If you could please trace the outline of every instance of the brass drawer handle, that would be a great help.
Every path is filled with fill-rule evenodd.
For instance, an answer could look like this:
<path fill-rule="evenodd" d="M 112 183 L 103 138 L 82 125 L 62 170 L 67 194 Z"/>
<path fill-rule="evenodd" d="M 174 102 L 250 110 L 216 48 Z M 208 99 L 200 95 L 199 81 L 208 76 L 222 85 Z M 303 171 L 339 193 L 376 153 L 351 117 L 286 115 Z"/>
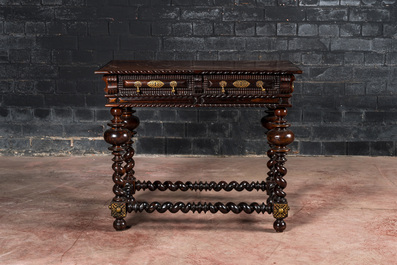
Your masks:
<path fill-rule="evenodd" d="M 177 86 L 177 82 L 175 81 L 171 81 L 170 84 L 171 88 L 172 86 L 172 91 L 171 92 L 175 94 L 176 92 L 175 87 Z"/>
<path fill-rule="evenodd" d="M 143 84 L 139 81 L 136 81 L 134 84 L 134 85 L 136 88 L 136 92 L 139 93 L 140 93 L 140 88 L 142 85 Z"/>
<path fill-rule="evenodd" d="M 261 88 L 264 93 L 266 90 L 263 86 L 264 85 L 263 81 L 257 81 L 256 84 L 257 87 Z"/>
<path fill-rule="evenodd" d="M 225 88 L 227 86 L 227 82 L 226 81 L 222 81 L 218 83 L 220 84 L 218 85 L 220 85 L 222 89 L 222 93 L 226 93 Z"/>

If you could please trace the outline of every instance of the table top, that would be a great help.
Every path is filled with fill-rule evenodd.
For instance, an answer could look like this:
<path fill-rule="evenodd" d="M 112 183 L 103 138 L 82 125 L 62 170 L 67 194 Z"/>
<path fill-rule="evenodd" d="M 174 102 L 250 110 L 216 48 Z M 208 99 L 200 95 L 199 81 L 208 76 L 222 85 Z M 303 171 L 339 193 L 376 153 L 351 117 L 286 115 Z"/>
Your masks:
<path fill-rule="evenodd" d="M 302 70 L 289 61 L 154 61 L 132 60 L 113 60 L 95 72 L 97 74 L 301 74 Z"/>

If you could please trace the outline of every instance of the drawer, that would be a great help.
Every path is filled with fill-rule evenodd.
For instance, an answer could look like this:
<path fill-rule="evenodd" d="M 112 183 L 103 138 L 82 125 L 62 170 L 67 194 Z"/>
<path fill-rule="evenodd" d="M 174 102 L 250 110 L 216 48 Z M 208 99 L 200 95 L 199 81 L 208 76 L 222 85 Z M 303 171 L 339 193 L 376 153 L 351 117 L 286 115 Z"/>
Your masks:
<path fill-rule="evenodd" d="M 166 75 L 162 76 L 121 76 L 119 82 L 119 93 L 123 95 L 135 96 L 144 95 L 189 95 L 193 94 L 193 91 L 191 83 L 191 78 L 187 76 L 169 76 Z"/>
<path fill-rule="evenodd" d="M 226 94 L 249 95 L 256 95 L 260 96 L 267 95 L 276 95 L 279 91 L 279 87 L 280 81 L 278 76 L 260 75 L 251 76 L 243 75 L 240 76 L 236 75 L 227 76 L 229 75 L 210 75 L 204 77 L 204 94 Z"/>

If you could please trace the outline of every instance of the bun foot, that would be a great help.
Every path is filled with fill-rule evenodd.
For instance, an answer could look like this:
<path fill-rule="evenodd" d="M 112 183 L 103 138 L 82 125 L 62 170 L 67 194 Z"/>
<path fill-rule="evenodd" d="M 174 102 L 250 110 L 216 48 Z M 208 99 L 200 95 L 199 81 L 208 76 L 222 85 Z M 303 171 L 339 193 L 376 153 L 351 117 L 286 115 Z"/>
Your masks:
<path fill-rule="evenodd" d="M 127 227 L 126 221 L 123 219 L 116 219 L 113 223 L 113 225 L 114 229 L 118 231 L 125 230 Z"/>
<path fill-rule="evenodd" d="M 276 219 L 273 225 L 274 228 L 276 232 L 283 232 L 286 228 L 286 224 L 283 219 Z"/>

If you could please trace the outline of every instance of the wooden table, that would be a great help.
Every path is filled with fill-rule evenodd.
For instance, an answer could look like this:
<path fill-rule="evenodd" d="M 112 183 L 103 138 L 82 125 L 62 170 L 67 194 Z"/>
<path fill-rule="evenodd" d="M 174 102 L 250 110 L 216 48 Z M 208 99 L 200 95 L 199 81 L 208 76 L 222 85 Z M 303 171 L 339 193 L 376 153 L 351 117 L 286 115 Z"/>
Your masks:
<path fill-rule="evenodd" d="M 287 227 L 284 220 L 288 215 L 289 208 L 284 190 L 287 184 L 284 178 L 287 172 L 285 168 L 287 145 L 293 142 L 294 136 L 285 118 L 287 114 L 286 108 L 291 107 L 290 99 L 293 91 L 294 74 L 301 74 L 301 70 L 288 61 L 273 61 L 269 62 L 259 61 L 112 61 L 94 73 L 103 75 L 106 86 L 107 107 L 111 107 L 112 121 L 108 124 L 110 128 L 104 133 L 105 140 L 110 144 L 113 157 L 113 191 L 115 195 L 109 207 L 115 220 L 113 225 L 116 230 L 122 230 L 127 227 L 125 219 L 127 213 L 145 211 L 149 213 L 156 211 L 162 213 L 168 211 L 175 213 L 179 211 L 186 212 L 238 213 L 272 213 L 275 219 L 274 228 L 277 232 L 281 232 Z M 239 183 L 235 181 L 205 182 L 157 181 L 153 182 L 137 180 L 134 175 L 134 160 L 133 137 L 140 120 L 134 115 L 136 107 L 251 107 L 266 108 L 267 115 L 261 119 L 261 123 L 267 130 L 267 138 L 270 148 L 267 153 L 269 160 L 267 164 L 268 170 L 266 181 L 249 182 L 245 181 Z M 267 192 L 268 197 L 266 203 L 210 203 L 166 203 L 137 201 L 134 197 L 135 193 L 140 190 L 203 191 L 259 190 Z"/>

